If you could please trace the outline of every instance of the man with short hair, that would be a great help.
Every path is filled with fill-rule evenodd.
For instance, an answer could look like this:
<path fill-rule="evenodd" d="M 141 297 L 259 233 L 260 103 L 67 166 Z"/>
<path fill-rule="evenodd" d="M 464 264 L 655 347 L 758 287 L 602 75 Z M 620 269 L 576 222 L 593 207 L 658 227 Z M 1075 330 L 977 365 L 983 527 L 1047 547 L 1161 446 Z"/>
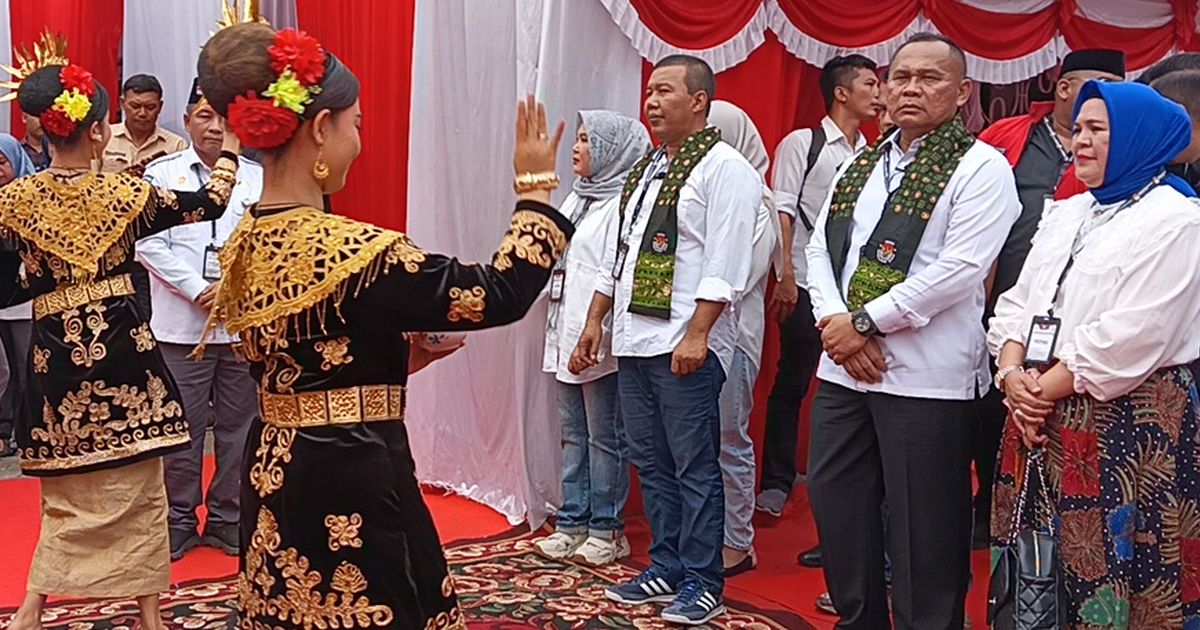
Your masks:
<path fill-rule="evenodd" d="M 781 515 L 796 478 L 796 462 L 798 417 L 821 352 L 820 335 L 815 326 L 806 280 L 807 266 L 804 252 L 818 214 L 840 165 L 867 145 L 860 125 L 875 119 L 882 106 L 875 62 L 859 54 L 832 58 L 822 69 L 820 83 L 828 114 L 817 128 L 794 130 L 781 141 L 776 150 L 772 183 L 783 236 L 783 260 L 767 313 L 780 324 L 780 353 L 777 375 L 768 400 L 760 494 L 756 499 L 756 509 L 776 517 Z"/>
<path fill-rule="evenodd" d="M 163 88 L 155 77 L 145 74 L 138 74 L 127 79 L 123 85 L 120 103 L 124 118 L 123 122 L 112 125 L 112 136 L 103 153 L 102 172 L 119 172 L 142 167 L 155 158 L 182 151 L 188 147 L 187 141 L 177 135 L 158 126 L 158 120 L 163 105 Z"/>
<path fill-rule="evenodd" d="M 1200 70 L 1179 70 L 1162 75 L 1150 84 L 1155 89 L 1165 97 L 1184 106 L 1192 122 L 1192 141 L 1188 148 L 1182 152 L 1168 170 L 1182 177 L 1194 188 L 1200 187 Z"/>
<path fill-rule="evenodd" d="M 1124 53 L 1114 50 L 1079 50 L 1064 57 L 1054 91 L 1055 101 L 1032 104 L 1028 114 L 996 121 L 978 137 L 1003 152 L 1013 169 L 1022 210 L 1007 237 L 995 264 L 984 315 L 984 322 L 991 318 L 998 296 L 1014 286 L 1030 250 L 1047 199 L 1063 199 L 1086 191 L 1086 186 L 1076 178 L 1073 156 L 1071 152 L 1074 109 L 1079 91 L 1087 80 L 1123 81 L 1125 69 Z M 998 389 L 993 389 L 977 404 L 976 429 L 973 457 L 978 481 L 974 504 L 973 548 L 988 549 L 992 495 L 996 458 L 1008 410 Z"/>
<path fill-rule="evenodd" d="M 39 118 L 22 112 L 22 119 L 27 132 L 22 142 L 22 147 L 32 162 L 35 170 L 39 172 L 49 167 L 51 158 L 48 139 L 44 135 Z"/>
<path fill-rule="evenodd" d="M 718 458 L 720 448 L 719 395 L 734 353 L 737 336 L 736 319 L 730 306 L 747 287 L 756 214 L 763 197 L 762 177 L 736 149 L 720 140 L 719 131 L 706 125 L 709 106 L 716 86 L 711 67 L 696 57 L 672 55 L 657 63 L 648 81 L 644 112 L 653 132 L 664 144 L 633 167 L 623 192 L 616 230 L 618 240 L 607 252 L 585 327 L 572 357 L 571 370 L 576 373 L 597 363 L 603 317 L 612 310 L 612 353 L 618 357 L 620 403 L 632 462 L 637 466 L 652 535 L 651 566 L 634 580 L 607 589 L 607 597 L 623 603 L 671 602 L 661 615 L 665 621 L 694 625 L 705 623 L 724 611 L 722 564 L 724 497 Z"/>
<path fill-rule="evenodd" d="M 809 289 L 825 352 L 818 368 L 819 385 L 813 404 L 809 457 L 809 494 L 824 556 L 826 582 L 843 629 L 901 629 L 963 628 L 970 556 L 972 402 L 989 389 L 990 376 L 982 323 L 985 277 L 1020 207 L 1011 169 L 1000 153 L 970 136 L 957 112 L 971 94 L 963 50 L 941 35 L 919 34 L 904 43 L 891 59 L 887 107 L 898 130 L 844 165 L 822 210 L 807 248 Z M 888 549 L 893 569 L 891 616 L 884 573 L 884 530 L 880 504 L 887 498 Z"/>
<path fill-rule="evenodd" d="M 177 560 L 196 544 L 206 544 L 236 555 L 239 549 L 239 496 L 241 464 L 249 426 L 257 414 L 258 398 L 249 367 L 233 350 L 237 340 L 219 326 L 206 339 L 205 331 L 221 273 L 218 254 L 249 206 L 258 201 L 262 186 L 262 167 L 242 157 L 227 212 L 216 220 L 175 227 L 137 242 L 137 257 L 151 273 L 150 293 L 154 308 L 150 326 L 180 391 L 185 414 L 191 430 L 191 449 L 165 456 L 164 474 L 170 508 L 169 516 L 171 560 Z M 183 122 L 192 141 L 190 149 L 153 161 L 146 169 L 145 178 L 158 187 L 180 190 L 198 190 L 206 184 L 222 148 L 223 120 L 201 96 L 195 82 Z M 202 466 L 206 429 L 213 428 L 216 470 L 205 501 L 202 484 Z M 207 522 L 203 537 L 198 536 L 197 508 L 203 503 L 207 508 Z M 207 340 L 204 355 L 198 359 L 189 356 L 196 345 Z"/>

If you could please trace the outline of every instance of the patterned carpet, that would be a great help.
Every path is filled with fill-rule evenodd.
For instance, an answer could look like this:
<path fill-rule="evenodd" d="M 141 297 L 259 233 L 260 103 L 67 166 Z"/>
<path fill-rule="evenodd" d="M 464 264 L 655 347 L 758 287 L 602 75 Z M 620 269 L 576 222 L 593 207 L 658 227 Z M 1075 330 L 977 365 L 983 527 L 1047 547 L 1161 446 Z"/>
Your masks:
<path fill-rule="evenodd" d="M 531 627 L 547 630 L 576 630 L 590 628 L 648 630 L 675 628 L 659 619 L 660 604 L 625 608 L 607 600 L 602 592 L 608 585 L 635 577 L 641 569 L 625 564 L 596 569 L 568 562 L 547 560 L 534 552 L 531 542 L 536 534 L 515 530 L 493 538 L 456 543 L 446 548 L 461 606 L 473 630 L 514 630 Z M 163 595 L 162 606 L 168 627 L 195 630 L 235 628 L 236 578 L 185 584 Z M 80 601 L 52 603 L 46 610 L 45 627 L 73 630 L 128 630 L 137 623 L 137 611 L 133 601 L 113 602 Z M 767 611 L 729 600 L 727 614 L 705 627 L 726 630 L 811 630 L 813 626 L 790 612 Z M 0 629 L 7 626 L 13 610 L 0 611 Z"/>

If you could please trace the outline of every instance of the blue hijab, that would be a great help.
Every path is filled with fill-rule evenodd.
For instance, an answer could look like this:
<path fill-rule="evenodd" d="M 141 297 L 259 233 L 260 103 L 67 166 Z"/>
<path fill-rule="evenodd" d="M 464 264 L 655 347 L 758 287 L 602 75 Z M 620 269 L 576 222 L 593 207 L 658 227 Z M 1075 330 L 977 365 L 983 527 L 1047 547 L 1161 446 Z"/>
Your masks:
<path fill-rule="evenodd" d="M 31 160 L 19 141 L 11 135 L 6 133 L 0 133 L 0 151 L 13 167 L 14 175 L 15 179 L 35 174 L 35 168 Z"/>
<path fill-rule="evenodd" d="M 1149 183 L 1191 143 L 1192 128 L 1190 118 L 1182 106 L 1163 97 L 1147 85 L 1132 83 L 1107 83 L 1092 80 L 1086 83 L 1081 90 L 1074 113 L 1076 119 L 1085 101 L 1095 98 L 1103 99 L 1109 115 L 1110 142 L 1104 178 L 1101 186 L 1090 190 L 1093 195 L 1102 204 L 1116 203 L 1131 198 Z M 1162 182 L 1186 196 L 1197 197 L 1196 192 L 1180 177 L 1169 173 Z"/>

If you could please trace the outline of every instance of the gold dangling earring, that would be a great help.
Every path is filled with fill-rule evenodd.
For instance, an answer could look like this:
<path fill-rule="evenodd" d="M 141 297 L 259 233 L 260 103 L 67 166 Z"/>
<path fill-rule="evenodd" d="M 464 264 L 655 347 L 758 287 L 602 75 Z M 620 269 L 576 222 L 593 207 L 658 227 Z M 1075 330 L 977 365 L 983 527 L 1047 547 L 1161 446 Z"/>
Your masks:
<path fill-rule="evenodd" d="M 323 193 L 325 189 L 325 183 L 330 175 L 330 166 L 323 158 L 323 147 L 319 147 L 318 151 L 318 155 L 313 165 L 312 174 Z"/>

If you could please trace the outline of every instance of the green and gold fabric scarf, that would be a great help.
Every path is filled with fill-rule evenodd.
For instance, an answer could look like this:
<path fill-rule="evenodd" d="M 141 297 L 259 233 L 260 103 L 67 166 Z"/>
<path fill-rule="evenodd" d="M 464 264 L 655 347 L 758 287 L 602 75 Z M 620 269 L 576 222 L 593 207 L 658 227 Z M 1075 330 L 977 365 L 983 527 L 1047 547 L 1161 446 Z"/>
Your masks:
<path fill-rule="evenodd" d="M 888 197 L 882 216 L 860 254 L 859 261 L 850 280 L 846 304 L 853 311 L 887 292 L 892 287 L 904 281 L 934 209 L 962 158 L 976 140 L 966 129 L 959 117 L 955 117 L 926 136 L 912 163 L 903 171 L 900 187 Z M 825 229 L 834 272 L 839 284 L 847 259 L 854 212 L 860 195 L 884 152 L 890 150 L 891 137 L 884 137 L 862 153 L 837 181 Z"/>
<path fill-rule="evenodd" d="M 681 190 L 693 170 L 701 160 L 720 140 L 720 131 L 714 127 L 710 127 L 688 137 L 671 162 L 653 207 L 637 256 L 633 277 L 632 301 L 629 310 L 634 313 L 665 319 L 670 318 L 678 229 L 677 207 Z M 624 227 L 626 207 L 657 152 L 651 152 L 637 163 L 630 172 L 622 192 L 620 207 L 621 223 Z"/>

